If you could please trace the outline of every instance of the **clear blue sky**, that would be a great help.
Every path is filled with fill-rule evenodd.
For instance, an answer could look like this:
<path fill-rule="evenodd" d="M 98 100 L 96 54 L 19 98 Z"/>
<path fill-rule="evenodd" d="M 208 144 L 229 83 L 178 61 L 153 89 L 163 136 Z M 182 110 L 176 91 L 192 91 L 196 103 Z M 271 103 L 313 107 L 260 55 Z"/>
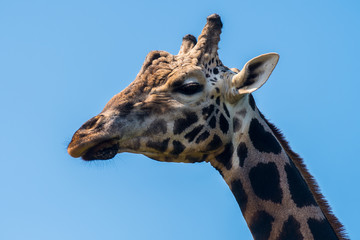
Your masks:
<path fill-rule="evenodd" d="M 197 36 L 201 31 L 209 14 L 216 13 L 221 15 L 224 25 L 219 54 L 225 66 L 241 68 L 246 61 L 260 54 L 274 51 L 280 54 L 280 62 L 267 83 L 255 95 L 258 106 L 269 119 L 282 130 L 294 150 L 302 156 L 336 214 L 345 226 L 351 239 L 360 239 L 359 220 L 360 119 L 359 107 L 360 1 L 234 1 L 230 2 L 212 1 L 82 1 L 0 1 L 0 131 L 1 166 L 0 173 L 0 239 L 8 240 L 137 239 L 252 239 L 233 196 L 219 174 L 208 164 L 182 164 L 160 163 L 140 155 L 122 154 L 107 162 L 86 163 L 67 155 L 66 148 L 72 135 L 81 124 L 98 113 L 112 96 L 124 88 L 135 78 L 147 53 L 152 50 L 164 50 L 177 54 L 183 36 L 189 33 Z"/>

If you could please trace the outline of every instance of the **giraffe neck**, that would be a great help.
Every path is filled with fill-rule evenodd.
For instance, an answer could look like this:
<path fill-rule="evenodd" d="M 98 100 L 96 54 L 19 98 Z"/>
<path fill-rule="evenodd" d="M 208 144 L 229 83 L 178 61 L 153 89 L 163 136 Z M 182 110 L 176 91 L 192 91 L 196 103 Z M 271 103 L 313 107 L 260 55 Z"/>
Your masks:
<path fill-rule="evenodd" d="M 328 218 L 334 217 L 328 212 L 326 204 L 322 206 L 324 200 L 315 194 L 304 177 L 304 173 L 298 167 L 299 163 L 294 158 L 290 149 L 284 148 L 284 140 L 277 137 L 272 126 L 252 104 L 250 98 L 250 104 L 248 108 L 236 112 L 244 117 L 234 118 L 234 133 L 232 143 L 226 145 L 224 151 L 215 157 L 215 161 L 210 161 L 214 167 L 218 169 L 231 189 L 239 205 L 243 215 L 255 239 L 341 239 L 341 233 L 336 233 L 336 226 L 331 225 Z"/>

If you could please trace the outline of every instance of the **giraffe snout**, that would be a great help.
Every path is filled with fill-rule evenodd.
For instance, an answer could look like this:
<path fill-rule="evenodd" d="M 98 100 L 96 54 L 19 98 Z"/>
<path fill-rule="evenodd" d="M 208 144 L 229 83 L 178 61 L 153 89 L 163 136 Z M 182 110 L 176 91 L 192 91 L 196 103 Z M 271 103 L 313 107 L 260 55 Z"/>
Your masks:
<path fill-rule="evenodd" d="M 86 122 L 75 132 L 68 146 L 68 152 L 71 156 L 76 158 L 81 156 L 85 154 L 90 148 L 103 141 L 108 140 L 108 137 L 104 134 L 103 130 L 104 120 L 104 115 L 97 115 Z"/>
<path fill-rule="evenodd" d="M 94 117 L 89 120 L 82 125 L 79 130 L 89 130 L 95 128 L 95 127 L 98 128 L 102 125 L 100 122 L 103 117 L 102 115 L 98 115 Z"/>

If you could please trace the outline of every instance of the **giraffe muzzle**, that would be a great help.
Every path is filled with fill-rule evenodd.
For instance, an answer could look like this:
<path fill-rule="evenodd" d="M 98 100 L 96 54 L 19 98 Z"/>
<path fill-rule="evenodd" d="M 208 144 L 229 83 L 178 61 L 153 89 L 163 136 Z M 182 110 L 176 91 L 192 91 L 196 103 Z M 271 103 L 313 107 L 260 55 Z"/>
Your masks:
<path fill-rule="evenodd" d="M 115 140 L 109 140 L 96 145 L 85 152 L 85 154 L 81 156 L 83 160 L 87 161 L 96 160 L 107 160 L 113 158 L 118 153 L 119 149 L 119 145 L 117 141 Z"/>
<path fill-rule="evenodd" d="M 118 152 L 120 148 L 119 145 L 119 138 L 112 138 L 101 136 L 103 137 L 97 137 L 88 138 L 88 136 L 77 132 L 74 134 L 73 138 L 68 147 L 68 152 L 72 157 L 77 158 L 81 157 L 82 159 L 87 161 L 94 160 L 105 160 L 113 158 Z"/>

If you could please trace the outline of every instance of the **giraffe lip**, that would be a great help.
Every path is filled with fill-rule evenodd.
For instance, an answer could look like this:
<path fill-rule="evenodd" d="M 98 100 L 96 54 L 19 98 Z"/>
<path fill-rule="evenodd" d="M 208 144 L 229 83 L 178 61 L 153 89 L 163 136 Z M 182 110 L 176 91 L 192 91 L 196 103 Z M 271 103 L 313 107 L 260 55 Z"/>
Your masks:
<path fill-rule="evenodd" d="M 113 139 L 101 142 L 97 144 L 89 149 L 81 156 L 83 160 L 87 161 L 96 160 L 107 160 L 112 158 L 118 153 L 119 149 L 119 145 L 117 141 Z"/>

